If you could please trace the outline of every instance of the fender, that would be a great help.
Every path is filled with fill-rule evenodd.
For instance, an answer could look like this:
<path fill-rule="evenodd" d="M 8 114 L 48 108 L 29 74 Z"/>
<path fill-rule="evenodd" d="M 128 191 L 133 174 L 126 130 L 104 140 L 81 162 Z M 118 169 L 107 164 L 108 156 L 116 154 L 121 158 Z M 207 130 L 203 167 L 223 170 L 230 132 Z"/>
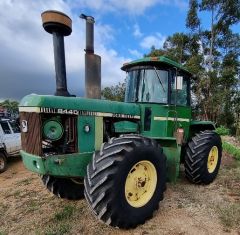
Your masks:
<path fill-rule="evenodd" d="M 190 124 L 189 135 L 189 139 L 191 139 L 195 134 L 201 132 L 199 131 L 211 130 L 215 130 L 216 128 L 214 123 L 210 121 L 191 121 Z"/>

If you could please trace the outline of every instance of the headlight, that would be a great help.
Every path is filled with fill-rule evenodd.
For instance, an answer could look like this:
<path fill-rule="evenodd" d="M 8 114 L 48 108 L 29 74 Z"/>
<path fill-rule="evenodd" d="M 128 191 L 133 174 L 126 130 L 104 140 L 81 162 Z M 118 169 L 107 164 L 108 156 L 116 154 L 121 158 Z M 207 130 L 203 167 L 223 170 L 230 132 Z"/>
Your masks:
<path fill-rule="evenodd" d="M 90 131 L 90 126 L 88 124 L 84 126 L 84 129 L 85 133 L 89 133 Z"/>

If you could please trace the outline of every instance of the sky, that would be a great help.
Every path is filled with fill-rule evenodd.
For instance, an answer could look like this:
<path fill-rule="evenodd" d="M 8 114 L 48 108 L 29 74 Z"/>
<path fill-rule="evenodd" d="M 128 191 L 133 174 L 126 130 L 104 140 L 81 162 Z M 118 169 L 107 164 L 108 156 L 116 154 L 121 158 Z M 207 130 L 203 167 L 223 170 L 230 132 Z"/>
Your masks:
<path fill-rule="evenodd" d="M 19 100 L 26 95 L 33 93 L 38 94 L 54 94 L 55 90 L 55 75 L 53 53 L 52 36 L 44 31 L 41 20 L 41 12 L 48 10 L 56 10 L 61 11 L 68 15 L 73 21 L 73 31 L 71 35 L 65 38 L 65 49 L 68 89 L 70 93 L 79 96 L 84 96 L 84 59 L 85 37 L 85 21 L 78 17 L 82 13 L 95 17 L 95 53 L 102 57 L 102 87 L 114 85 L 124 80 L 125 76 L 125 72 L 121 71 L 122 64 L 141 57 L 148 52 L 153 45 L 157 48 L 161 48 L 166 38 L 176 32 L 187 32 L 185 25 L 185 21 L 188 8 L 188 0 L 53 0 L 49 1 L 43 0 L 0 0 L 0 16 L 1 20 L 0 29 L 0 100 L 9 98 Z M 207 28 L 210 20 L 208 14 L 202 14 L 202 20 Z M 235 30 L 239 32 L 239 27 Z"/>

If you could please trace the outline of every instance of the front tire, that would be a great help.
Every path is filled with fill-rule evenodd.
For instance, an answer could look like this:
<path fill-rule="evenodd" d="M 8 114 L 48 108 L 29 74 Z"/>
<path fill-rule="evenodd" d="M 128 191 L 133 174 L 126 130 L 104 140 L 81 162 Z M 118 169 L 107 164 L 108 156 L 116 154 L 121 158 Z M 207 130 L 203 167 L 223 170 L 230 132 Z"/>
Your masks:
<path fill-rule="evenodd" d="M 163 193 L 166 187 L 166 158 L 162 150 L 158 145 L 156 141 L 136 135 L 125 135 L 118 138 L 112 138 L 109 143 L 103 143 L 100 151 L 95 153 L 91 162 L 87 168 L 87 175 L 84 180 L 85 188 L 85 196 L 90 207 L 97 217 L 108 225 L 121 228 L 131 228 L 135 227 L 139 224 L 143 224 L 147 219 L 151 218 L 154 211 L 158 209 L 158 204 L 163 198 Z"/>
<path fill-rule="evenodd" d="M 7 161 L 6 156 L 2 153 L 0 153 L 0 173 L 4 173 L 2 172 L 6 171 L 7 165 Z"/>
<path fill-rule="evenodd" d="M 222 146 L 221 139 L 219 135 L 213 131 L 205 131 L 198 134 L 194 137 L 192 139 L 188 144 L 186 151 L 184 166 L 185 164 L 185 173 L 187 178 L 193 183 L 200 184 L 200 183 L 204 184 L 208 184 L 212 182 L 216 177 L 218 173 L 220 166 L 222 154 Z"/>
<path fill-rule="evenodd" d="M 83 182 L 78 182 L 77 180 L 66 178 L 59 178 L 54 176 L 44 175 L 40 178 L 42 178 L 43 183 L 47 188 L 47 189 L 55 195 L 61 198 L 63 198 L 71 200 L 76 200 L 84 198 L 84 186 Z"/>

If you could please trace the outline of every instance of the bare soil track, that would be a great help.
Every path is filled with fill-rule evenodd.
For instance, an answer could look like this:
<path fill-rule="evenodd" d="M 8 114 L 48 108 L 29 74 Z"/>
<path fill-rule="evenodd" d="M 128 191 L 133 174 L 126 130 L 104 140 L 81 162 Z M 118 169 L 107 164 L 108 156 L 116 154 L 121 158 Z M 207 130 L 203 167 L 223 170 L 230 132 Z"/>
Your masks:
<path fill-rule="evenodd" d="M 160 204 L 159 210 L 155 212 L 154 217 L 143 225 L 139 226 L 135 229 L 131 230 L 121 230 L 109 227 L 103 224 L 97 220 L 89 209 L 85 200 L 77 201 L 69 201 L 57 198 L 47 191 L 38 176 L 26 170 L 23 165 L 20 158 L 11 159 L 7 171 L 0 175 L 0 235 L 7 234 L 54 234 L 58 235 L 65 234 L 120 234 L 127 235 L 132 234 L 136 235 L 159 234 L 181 235 L 186 234 L 192 235 L 211 234 L 233 234 L 240 235 L 240 164 L 228 155 L 224 154 L 221 168 L 218 176 L 214 183 L 206 186 L 192 185 L 184 177 L 183 171 L 179 180 L 176 184 L 168 184 L 165 194 L 165 198 Z"/>

